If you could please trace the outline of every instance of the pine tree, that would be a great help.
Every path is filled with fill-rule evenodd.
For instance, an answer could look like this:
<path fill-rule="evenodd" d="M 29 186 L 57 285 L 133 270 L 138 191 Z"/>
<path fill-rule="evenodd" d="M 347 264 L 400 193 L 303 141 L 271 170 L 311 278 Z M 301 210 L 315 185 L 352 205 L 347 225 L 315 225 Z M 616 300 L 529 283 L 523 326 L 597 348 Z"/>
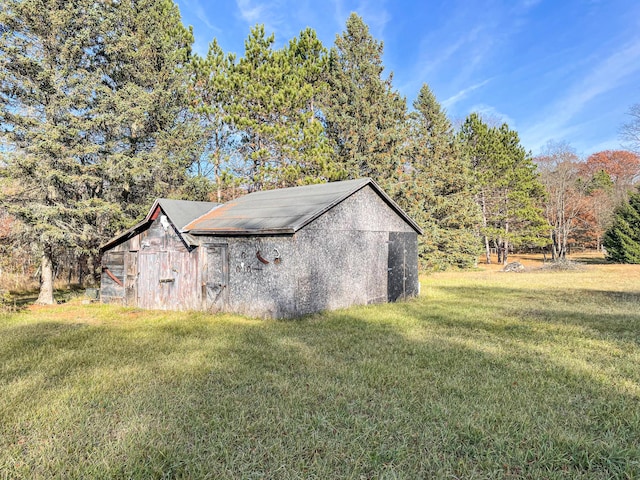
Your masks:
<path fill-rule="evenodd" d="M 319 76 L 324 67 L 324 49 L 312 30 L 308 29 L 281 50 L 273 50 L 274 36 L 266 36 L 263 26 L 259 25 L 253 28 L 245 44 L 245 56 L 239 60 L 234 72 L 234 102 L 230 105 L 234 127 L 241 135 L 239 153 L 247 162 L 244 174 L 249 190 L 255 190 L 331 180 L 335 175 L 335 169 L 331 161 L 331 152 L 315 107 L 315 99 L 319 90 Z"/>
<path fill-rule="evenodd" d="M 392 89 L 392 77 L 382 78 L 384 67 L 382 63 L 383 44 L 373 38 L 362 18 L 353 12 L 347 21 L 345 33 L 336 37 L 335 47 L 330 51 L 328 77 L 329 88 L 322 104 L 327 134 L 339 162 L 345 167 L 347 178 L 370 177 L 386 188 L 393 184 L 401 165 L 401 149 L 405 134 L 406 104 L 404 98 Z"/>
<path fill-rule="evenodd" d="M 461 155 L 451 124 L 429 87 L 425 83 L 413 105 L 415 110 L 410 117 L 410 133 L 408 139 L 407 160 L 399 182 L 393 192 L 397 201 L 421 226 L 426 233 L 419 239 L 419 253 L 422 265 L 431 270 L 440 270 L 452 266 L 466 268 L 474 265 L 479 251 L 479 245 L 476 231 L 480 220 L 478 208 L 473 197 L 471 170 L 466 158 Z"/>
<path fill-rule="evenodd" d="M 603 243 L 609 260 L 619 263 L 636 264 L 640 264 L 640 190 L 630 195 L 628 202 L 618 207 L 615 211 L 612 225 L 606 232 L 604 236 Z"/>
<path fill-rule="evenodd" d="M 522 147 L 517 133 L 504 124 L 499 127 L 488 127 L 477 114 L 473 113 L 466 120 L 458 135 L 463 147 L 464 154 L 468 157 L 473 171 L 476 188 L 476 201 L 480 208 L 482 216 L 481 232 L 484 238 L 486 260 L 490 263 L 490 246 L 492 242 L 498 251 L 499 262 L 506 263 L 510 247 L 525 244 L 541 244 L 548 231 L 542 213 L 541 202 L 544 197 L 544 188 L 540 182 L 530 154 Z"/>
<path fill-rule="evenodd" d="M 104 2 L 105 15 L 100 24 L 99 41 L 100 49 L 95 52 L 95 62 L 102 63 L 103 81 L 96 93 L 96 100 L 93 110 L 100 122 L 94 140 L 102 146 L 101 150 L 104 175 L 111 187 L 104 198 L 122 208 L 127 218 L 138 218 L 146 213 L 145 208 L 155 197 L 168 196 L 180 190 L 186 179 L 186 171 L 199 155 L 201 133 L 195 120 L 189 114 L 188 73 L 193 37 L 192 31 L 183 26 L 178 8 L 171 0 L 128 0 L 119 2 Z"/>
<path fill-rule="evenodd" d="M 229 106 L 233 100 L 233 72 L 235 65 L 235 55 L 225 54 L 215 39 L 210 45 L 206 57 L 194 56 L 191 65 L 192 74 L 193 108 L 203 129 L 204 153 L 194 164 L 194 175 L 189 179 L 187 187 L 190 193 L 190 198 L 196 200 L 209 200 L 209 192 L 215 189 L 215 198 L 218 203 L 222 202 L 223 191 L 233 176 L 232 158 L 237 144 L 237 133 L 233 127 L 229 111 Z"/>
<path fill-rule="evenodd" d="M 31 238 L 41 253 L 41 286 L 38 303 L 53 303 L 53 270 L 55 258 L 67 249 L 86 254 L 95 254 L 99 244 L 140 214 L 150 198 L 178 187 L 184 180 L 184 166 L 192 159 L 187 132 L 191 131 L 181 119 L 184 79 L 179 67 L 188 57 L 193 35 L 182 26 L 177 8 L 170 0 L 126 0 L 119 2 L 20 0 L 6 0 L 0 12 L 0 22 L 4 32 L 0 37 L 0 121 L 2 138 L 9 150 L 6 172 L 22 188 L 2 198 L 3 205 L 29 228 Z"/>

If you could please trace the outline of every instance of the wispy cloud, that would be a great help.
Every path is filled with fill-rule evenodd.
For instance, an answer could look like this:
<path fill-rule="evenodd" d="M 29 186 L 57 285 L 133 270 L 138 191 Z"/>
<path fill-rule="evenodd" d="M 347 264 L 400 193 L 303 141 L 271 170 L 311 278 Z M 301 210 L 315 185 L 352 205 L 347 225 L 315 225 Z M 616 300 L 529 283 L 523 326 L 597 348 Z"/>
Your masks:
<path fill-rule="evenodd" d="M 182 4 L 198 18 L 206 27 L 210 29 L 215 30 L 215 26 L 211 22 L 202 4 L 197 0 L 182 0 Z"/>
<path fill-rule="evenodd" d="M 305 0 L 236 0 L 237 11 L 238 17 L 249 26 L 263 23 L 267 34 L 275 33 L 277 45 L 298 34 L 301 29 L 307 26 L 318 28 L 313 22 L 318 20 L 315 9 L 309 1 Z"/>
<path fill-rule="evenodd" d="M 392 17 L 385 5 L 387 1 L 381 0 L 377 0 L 373 1 L 369 0 L 361 0 L 356 11 L 360 15 L 361 15 L 370 28 L 373 35 L 377 38 L 383 38 L 385 27 Z"/>
<path fill-rule="evenodd" d="M 392 17 L 386 5 L 387 0 L 361 0 L 356 4 L 347 0 L 331 0 L 333 11 L 333 20 L 336 31 L 343 31 L 347 20 L 351 12 L 355 12 L 363 18 L 370 29 L 373 36 L 379 39 L 383 36 L 384 29 Z"/>
<path fill-rule="evenodd" d="M 491 126 L 498 126 L 504 123 L 508 124 L 510 128 L 515 130 L 516 124 L 515 120 L 505 113 L 502 112 L 490 105 L 481 103 L 471 106 L 470 111 L 478 113 L 483 119 L 483 121 Z"/>
<path fill-rule="evenodd" d="M 577 115 L 598 97 L 620 86 L 629 76 L 640 70 L 640 39 L 636 39 L 621 48 L 597 64 L 580 80 L 575 82 L 564 97 L 555 102 L 546 112 L 545 118 L 523 132 L 532 144 L 541 145 L 550 139 L 558 139 L 574 130 L 572 122 Z"/>
<path fill-rule="evenodd" d="M 449 108 L 454 105 L 459 101 L 466 97 L 468 94 L 480 88 L 489 83 L 491 79 L 487 79 L 483 81 L 470 86 L 461 90 L 452 96 L 448 98 L 441 103 L 444 108 Z"/>
<path fill-rule="evenodd" d="M 236 4 L 238 8 L 241 17 L 248 23 L 252 25 L 256 23 L 265 23 L 265 13 L 267 10 L 267 4 L 262 4 L 255 2 L 251 0 L 236 0 Z"/>
<path fill-rule="evenodd" d="M 520 4 L 521 7 L 525 9 L 529 9 L 534 7 L 541 3 L 542 0 L 523 0 Z"/>

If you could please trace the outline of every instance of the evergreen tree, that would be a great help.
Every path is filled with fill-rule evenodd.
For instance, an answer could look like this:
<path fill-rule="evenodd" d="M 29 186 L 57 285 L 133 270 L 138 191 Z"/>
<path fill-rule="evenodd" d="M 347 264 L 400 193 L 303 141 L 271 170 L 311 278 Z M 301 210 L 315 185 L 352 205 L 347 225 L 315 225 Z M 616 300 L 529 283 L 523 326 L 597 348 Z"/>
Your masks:
<path fill-rule="evenodd" d="M 67 248 L 86 254 L 96 254 L 98 245 L 141 214 L 151 197 L 177 189 L 184 180 L 184 166 L 194 157 L 189 148 L 189 131 L 182 116 L 185 82 L 180 67 L 188 58 L 192 34 L 182 26 L 177 8 L 170 0 L 124 0 L 119 2 L 20 0 L 6 0 L 0 14 L 3 33 L 0 37 L 0 119 L 2 141 L 8 146 L 6 173 L 20 185 L 20 190 L 2 196 L 2 203 L 29 228 L 32 240 L 41 252 L 41 287 L 38 303 L 53 303 L 53 268 L 55 257 Z"/>
<path fill-rule="evenodd" d="M 640 190 L 634 193 L 630 194 L 628 202 L 622 205 L 615 210 L 613 219 L 613 223 L 604 235 L 603 244 L 606 250 L 607 258 L 615 263 L 640 264 Z"/>
<path fill-rule="evenodd" d="M 429 87 L 425 83 L 413 105 L 415 110 L 410 116 L 410 126 L 406 164 L 393 194 L 399 204 L 418 222 L 426 233 L 419 238 L 419 253 L 422 265 L 429 269 L 438 270 L 453 266 L 466 268 L 474 265 L 479 251 L 479 245 L 476 233 L 480 220 L 479 211 L 473 197 L 471 170 L 466 158 L 461 155 L 451 124 Z"/>
<path fill-rule="evenodd" d="M 540 182 L 531 156 L 521 145 L 517 133 L 504 124 L 499 127 L 488 127 L 477 114 L 473 113 L 466 120 L 459 133 L 465 154 L 469 159 L 474 175 L 474 181 L 476 185 L 476 200 L 482 213 L 482 225 L 481 230 L 484 240 L 487 263 L 490 263 L 490 246 L 492 242 L 498 252 L 498 260 L 506 264 L 510 247 L 527 243 L 534 244 L 542 244 L 547 229 L 540 205 L 544 195 L 544 188 Z"/>
<path fill-rule="evenodd" d="M 259 25 L 253 28 L 245 44 L 245 56 L 239 60 L 234 72 L 234 102 L 230 105 L 234 127 L 241 135 L 239 155 L 247 161 L 244 176 L 247 180 L 249 190 L 289 186 L 329 180 L 335 176 L 335 169 L 331 162 L 331 152 L 315 107 L 315 99 L 319 90 L 318 77 L 323 68 L 325 51 L 311 28 L 304 31 L 286 47 L 280 50 L 273 50 L 274 37 L 265 35 L 264 27 Z"/>
<path fill-rule="evenodd" d="M 101 158 L 104 174 L 110 186 L 105 198 L 123 210 L 128 223 L 146 213 L 146 207 L 155 197 L 177 195 L 185 182 L 187 169 L 196 159 L 201 149 L 200 138 L 201 132 L 195 120 L 189 113 L 188 77 L 193 33 L 182 24 L 178 8 L 171 0 L 126 0 L 118 2 L 105 2 L 105 15 L 101 22 L 98 40 L 101 48 L 95 52 L 94 58 L 104 74 L 100 88 L 95 92 L 96 100 L 93 110 L 99 123 L 94 140 L 101 145 Z"/>
<path fill-rule="evenodd" d="M 370 177 L 386 188 L 393 184 L 401 165 L 401 149 L 405 134 L 406 104 L 404 98 L 392 89 L 392 76 L 382 78 L 384 67 L 382 63 L 383 44 L 373 38 L 362 18 L 353 12 L 347 21 L 345 33 L 336 37 L 335 46 L 330 52 L 328 75 L 329 88 L 322 104 L 327 134 L 339 162 L 345 167 L 347 178 Z"/>
<path fill-rule="evenodd" d="M 202 58 L 196 55 L 192 62 L 192 82 L 194 110 L 203 129 L 204 153 L 194 164 L 194 176 L 189 179 L 187 187 L 191 193 L 190 197 L 195 200 L 209 200 L 210 191 L 214 189 L 216 202 L 221 203 L 224 189 L 231 181 L 234 172 L 231 164 L 237 143 L 237 133 L 233 127 L 229 111 L 229 106 L 233 100 L 233 73 L 235 66 L 235 56 L 230 54 L 225 54 L 215 39 L 210 45 L 206 57 Z"/>

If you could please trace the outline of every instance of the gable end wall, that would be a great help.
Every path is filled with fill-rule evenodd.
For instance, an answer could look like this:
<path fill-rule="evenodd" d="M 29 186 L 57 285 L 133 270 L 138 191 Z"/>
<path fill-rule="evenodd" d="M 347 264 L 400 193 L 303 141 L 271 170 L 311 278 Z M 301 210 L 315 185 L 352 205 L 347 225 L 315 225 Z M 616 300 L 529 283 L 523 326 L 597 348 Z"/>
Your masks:
<path fill-rule="evenodd" d="M 381 303 L 388 301 L 389 240 L 391 232 L 401 232 L 417 242 L 417 234 L 371 187 L 366 186 L 296 233 L 296 250 L 298 269 L 296 281 L 296 316 L 322 310 L 342 308 L 360 304 Z M 417 259 L 409 258 L 410 268 L 417 272 Z"/>

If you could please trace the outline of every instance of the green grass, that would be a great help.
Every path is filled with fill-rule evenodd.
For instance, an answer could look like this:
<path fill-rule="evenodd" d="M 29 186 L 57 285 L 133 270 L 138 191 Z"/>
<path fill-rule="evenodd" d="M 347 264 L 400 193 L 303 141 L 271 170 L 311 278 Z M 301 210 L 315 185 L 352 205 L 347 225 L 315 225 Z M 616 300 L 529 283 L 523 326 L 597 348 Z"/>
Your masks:
<path fill-rule="evenodd" d="M 21 312 L 0 314 L 0 478 L 603 478 L 640 478 L 640 267 L 590 266 L 584 271 L 509 274 L 487 271 L 439 274 L 423 278 L 421 298 L 404 303 L 356 308 L 293 321 L 262 321 L 232 316 L 153 312 L 76 302 L 48 308 L 34 307 Z"/>

